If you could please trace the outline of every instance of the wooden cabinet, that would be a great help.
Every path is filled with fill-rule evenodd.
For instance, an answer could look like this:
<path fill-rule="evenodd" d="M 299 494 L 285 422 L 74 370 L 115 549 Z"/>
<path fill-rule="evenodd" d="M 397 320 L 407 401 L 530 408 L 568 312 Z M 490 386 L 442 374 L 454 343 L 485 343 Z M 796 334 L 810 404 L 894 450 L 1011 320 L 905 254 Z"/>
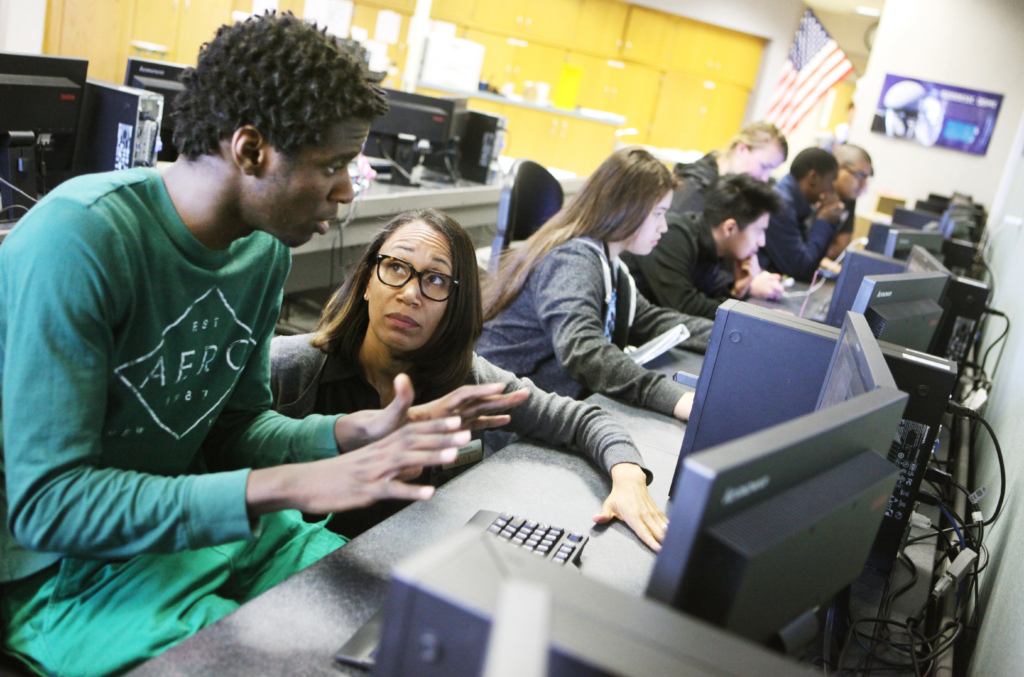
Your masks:
<path fill-rule="evenodd" d="M 531 159 L 546 166 L 569 170 L 581 176 L 588 176 L 614 150 L 615 140 L 613 125 L 562 115 L 553 110 L 547 111 L 482 99 L 471 98 L 468 103 L 470 109 L 502 115 L 508 117 L 508 128 L 504 155 L 515 158 Z"/>
<path fill-rule="evenodd" d="M 707 152 L 725 146 L 741 127 L 749 94 L 749 90 L 724 83 L 717 83 L 684 73 L 668 72 L 665 77 L 655 111 L 648 143 L 655 146 L 672 148 L 693 149 Z"/>
<path fill-rule="evenodd" d="M 531 37 L 559 42 L 568 42 L 572 36 L 580 15 L 580 0 L 526 0 L 525 13 L 523 20 L 526 34 Z"/>
<path fill-rule="evenodd" d="M 675 30 L 676 17 L 657 11 L 631 5 L 620 54 L 625 58 L 650 64 L 662 66 L 668 63 L 670 49 Z"/>
<path fill-rule="evenodd" d="M 671 68 L 681 70 L 696 76 L 749 88 L 753 87 L 759 68 L 765 40 L 755 36 L 741 33 L 702 23 L 681 19 L 677 25 L 669 64 Z"/>
<path fill-rule="evenodd" d="M 584 69 L 577 104 L 582 107 L 608 111 L 627 117 L 625 127 L 637 128 L 638 133 L 621 139 L 629 143 L 646 143 L 653 110 L 653 103 L 657 100 L 661 74 L 659 70 L 641 65 L 570 52 L 567 61 Z"/>
<path fill-rule="evenodd" d="M 549 99 L 553 96 L 566 55 L 565 49 L 545 45 L 478 30 L 467 30 L 462 34 L 465 39 L 484 45 L 485 53 L 481 76 L 483 80 L 500 89 L 508 81 L 515 84 L 515 93 L 522 95 L 524 90 L 524 83 L 528 81 L 538 81 L 547 82 L 550 86 Z"/>
<path fill-rule="evenodd" d="M 617 0 L 581 0 L 578 20 L 572 40 L 574 45 L 582 49 L 610 57 L 618 57 L 623 43 L 623 35 L 630 6 Z"/>
<path fill-rule="evenodd" d="M 231 22 L 231 0 L 175 0 L 181 9 L 173 56 L 169 56 L 169 60 L 194 66 L 197 61 L 200 45 L 213 39 L 219 27 Z"/>
<path fill-rule="evenodd" d="M 474 7 L 477 0 L 433 0 L 431 7 L 431 14 L 432 18 L 456 23 L 463 24 L 470 20 L 473 15 Z M 488 2 L 488 0 L 480 0 L 480 2 Z"/>
<path fill-rule="evenodd" d="M 177 40 L 181 6 L 184 0 L 135 0 L 135 5 L 131 31 L 130 40 L 158 44 L 166 47 L 167 52 L 166 61 L 185 63 L 178 59 L 175 50 Z M 194 55 L 190 63 L 196 63 Z"/>
<path fill-rule="evenodd" d="M 88 76 L 112 82 L 122 82 L 124 77 L 134 0 L 93 0 L 87 3 L 62 0 L 51 0 L 48 9 L 43 51 L 48 54 L 70 56 L 87 59 L 89 63 Z M 96 31 L 97 24 L 105 27 L 103 31 Z"/>
<path fill-rule="evenodd" d="M 397 74 L 389 74 L 383 85 L 390 88 L 399 88 L 401 84 L 400 73 L 404 71 L 407 52 L 407 39 L 411 14 L 401 14 L 401 24 L 398 42 L 387 46 L 387 53 L 392 66 L 397 70 Z M 366 30 L 370 39 L 374 39 L 379 12 L 384 11 L 395 11 L 365 4 L 355 4 L 351 25 Z"/>

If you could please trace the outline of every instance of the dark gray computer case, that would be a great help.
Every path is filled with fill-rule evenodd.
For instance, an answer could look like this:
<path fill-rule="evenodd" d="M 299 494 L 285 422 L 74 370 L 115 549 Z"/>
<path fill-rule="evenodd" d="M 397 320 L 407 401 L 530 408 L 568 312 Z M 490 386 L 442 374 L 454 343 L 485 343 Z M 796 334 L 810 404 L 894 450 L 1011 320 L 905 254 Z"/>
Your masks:
<path fill-rule="evenodd" d="M 163 96 L 157 93 L 89 78 L 86 85 L 75 153 L 76 173 L 89 173 L 141 167 L 155 166 L 157 155 L 156 146 L 159 136 L 164 103 Z"/>

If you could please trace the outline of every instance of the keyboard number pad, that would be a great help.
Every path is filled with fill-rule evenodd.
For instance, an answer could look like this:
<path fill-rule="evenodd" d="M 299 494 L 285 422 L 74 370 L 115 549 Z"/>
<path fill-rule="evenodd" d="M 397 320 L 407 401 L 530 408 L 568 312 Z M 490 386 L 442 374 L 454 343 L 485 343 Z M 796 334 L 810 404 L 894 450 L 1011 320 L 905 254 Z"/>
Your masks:
<path fill-rule="evenodd" d="M 505 514 L 500 514 L 487 529 L 502 539 L 542 557 L 546 557 L 561 566 L 572 561 L 588 538 L 578 534 L 567 532 L 561 528 L 546 525 Z"/>

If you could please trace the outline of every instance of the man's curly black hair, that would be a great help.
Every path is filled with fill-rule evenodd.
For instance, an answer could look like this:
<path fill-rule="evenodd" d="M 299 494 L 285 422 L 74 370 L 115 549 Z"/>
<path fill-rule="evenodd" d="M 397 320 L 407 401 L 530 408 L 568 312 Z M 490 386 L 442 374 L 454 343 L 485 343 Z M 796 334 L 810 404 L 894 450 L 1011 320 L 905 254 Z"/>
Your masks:
<path fill-rule="evenodd" d="M 388 111 L 384 91 L 367 79 L 365 68 L 339 47 L 331 36 L 289 13 L 266 14 L 218 29 L 215 38 L 201 48 L 196 67 L 187 69 L 181 78 L 185 88 L 179 96 L 173 116 L 175 121 L 174 142 L 181 154 L 194 161 L 203 154 L 217 154 L 222 140 L 230 138 L 235 130 L 246 124 L 253 125 L 275 149 L 287 154 L 295 153 L 303 146 L 321 144 L 331 125 L 353 119 L 370 121 Z"/>

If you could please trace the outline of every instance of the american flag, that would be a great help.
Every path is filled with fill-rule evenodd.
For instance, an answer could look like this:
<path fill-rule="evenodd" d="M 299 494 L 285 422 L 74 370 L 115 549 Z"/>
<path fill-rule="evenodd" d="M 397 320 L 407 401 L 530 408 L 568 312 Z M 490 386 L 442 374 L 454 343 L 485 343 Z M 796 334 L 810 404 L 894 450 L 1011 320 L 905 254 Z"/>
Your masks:
<path fill-rule="evenodd" d="M 773 93 L 765 119 L 775 123 L 786 135 L 790 134 L 816 103 L 837 83 L 844 79 L 853 69 L 851 62 L 819 22 L 811 10 L 807 10 L 802 19 L 779 81 Z"/>

